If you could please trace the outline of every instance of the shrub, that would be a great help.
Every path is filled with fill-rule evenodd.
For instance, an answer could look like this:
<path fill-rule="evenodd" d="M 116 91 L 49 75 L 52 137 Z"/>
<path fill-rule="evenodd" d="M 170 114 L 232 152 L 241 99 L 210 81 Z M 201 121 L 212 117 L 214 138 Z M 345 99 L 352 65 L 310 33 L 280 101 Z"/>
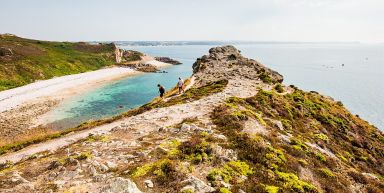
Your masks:
<path fill-rule="evenodd" d="M 323 154 L 319 153 L 317 153 L 316 151 L 315 156 L 319 161 L 326 162 L 327 160 L 325 156 Z"/>
<path fill-rule="evenodd" d="M 261 80 L 265 83 L 268 83 L 269 84 L 273 82 L 272 78 L 265 72 L 262 72 L 259 76 Z"/>
<path fill-rule="evenodd" d="M 265 188 L 265 192 L 268 193 L 278 193 L 279 191 L 279 187 L 274 186 L 270 185 L 267 185 Z"/>
<path fill-rule="evenodd" d="M 299 159 L 298 162 L 303 166 L 307 166 L 308 164 L 308 162 L 307 161 L 303 159 Z"/>
<path fill-rule="evenodd" d="M 322 175 L 323 176 L 328 178 L 332 178 L 336 177 L 334 173 L 328 169 L 326 168 L 320 168 L 319 170 Z"/>
<path fill-rule="evenodd" d="M 283 183 L 284 188 L 286 188 L 292 191 L 297 192 L 318 192 L 318 191 L 315 186 L 307 182 L 300 180 L 297 175 L 296 175 L 292 173 L 286 173 L 277 171 L 276 173 L 278 177 L 278 180 L 282 181 Z"/>
<path fill-rule="evenodd" d="M 83 152 L 79 155 L 74 157 L 75 159 L 80 160 L 85 160 L 93 157 L 92 156 L 89 152 Z"/>
<path fill-rule="evenodd" d="M 224 187 L 222 187 L 221 189 L 220 187 L 219 193 L 232 193 L 230 190 Z"/>
<path fill-rule="evenodd" d="M 187 159 L 192 161 L 193 163 L 198 164 L 202 162 L 210 159 L 212 153 L 212 149 L 211 144 L 202 139 L 198 136 L 193 136 L 192 138 L 182 143 L 179 147 L 180 155 L 183 159 Z"/>
<path fill-rule="evenodd" d="M 221 179 L 225 182 L 227 183 L 231 181 L 231 180 L 235 180 L 240 181 L 240 177 L 243 176 L 247 176 L 253 174 L 253 170 L 252 169 L 247 163 L 240 161 L 230 161 L 221 168 L 217 168 L 213 169 L 208 173 L 207 177 L 208 181 L 209 181 L 215 185 L 217 184 L 217 180 Z"/>
<path fill-rule="evenodd" d="M 329 139 L 327 135 L 323 134 L 314 134 L 313 136 L 317 139 L 324 141 L 329 141 Z"/>
<path fill-rule="evenodd" d="M 279 83 L 275 85 L 274 90 L 275 90 L 279 93 L 283 93 L 284 91 L 284 90 L 283 86 Z"/>

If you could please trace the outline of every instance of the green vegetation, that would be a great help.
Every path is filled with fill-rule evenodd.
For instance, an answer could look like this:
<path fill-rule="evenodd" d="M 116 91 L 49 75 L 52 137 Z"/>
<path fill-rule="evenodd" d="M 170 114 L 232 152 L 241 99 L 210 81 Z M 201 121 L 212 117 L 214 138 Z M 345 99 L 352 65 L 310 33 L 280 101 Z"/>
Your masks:
<path fill-rule="evenodd" d="M 200 136 L 197 135 L 192 137 L 188 140 L 184 142 L 178 147 L 179 149 L 180 155 L 182 159 L 186 159 L 191 161 L 192 163 L 197 164 L 201 163 L 202 162 L 207 161 L 211 159 L 212 148 L 210 143 L 208 143 L 205 139 Z"/>
<path fill-rule="evenodd" d="M 307 166 L 308 164 L 308 162 L 307 161 L 303 159 L 299 159 L 298 162 L 303 166 Z"/>
<path fill-rule="evenodd" d="M 314 137 L 317 139 L 324 141 L 328 141 L 329 139 L 327 135 L 321 134 L 314 134 Z"/>
<path fill-rule="evenodd" d="M 291 144 L 293 148 L 297 150 L 301 150 L 305 151 L 308 150 L 308 146 L 303 143 L 300 139 L 296 138 L 291 138 L 290 141 L 291 139 Z"/>
<path fill-rule="evenodd" d="M 180 193 L 193 193 L 195 192 L 191 189 L 187 189 L 185 190 L 184 190 Z"/>
<path fill-rule="evenodd" d="M 273 186 L 266 186 L 265 188 L 265 192 L 268 193 L 278 193 L 279 191 L 279 187 Z"/>
<path fill-rule="evenodd" d="M 275 90 L 279 93 L 283 93 L 284 91 L 284 90 L 283 86 L 279 83 L 274 86 L 274 90 Z"/>
<path fill-rule="evenodd" d="M 110 140 L 108 136 L 106 135 L 90 135 L 83 141 L 89 142 L 93 142 L 97 141 L 106 142 Z"/>
<path fill-rule="evenodd" d="M 291 191 L 298 192 L 318 192 L 315 186 L 312 185 L 299 179 L 298 176 L 292 173 L 276 172 L 279 180 L 281 180 L 283 183 L 283 187 Z"/>
<path fill-rule="evenodd" d="M 269 83 L 269 84 L 273 83 L 273 81 L 272 79 L 266 72 L 262 72 L 259 76 L 261 80 L 265 83 Z"/>
<path fill-rule="evenodd" d="M 219 193 L 232 193 L 230 190 L 224 187 L 223 187 L 219 189 Z"/>
<path fill-rule="evenodd" d="M 229 140 L 228 146 L 238 152 L 239 161 L 246 162 L 253 172 L 244 183 L 236 184 L 233 188 L 238 188 L 250 192 L 348 192 L 351 184 L 347 175 L 339 170 L 347 171 L 353 169 L 361 172 L 368 171 L 380 175 L 383 171 L 380 165 L 384 158 L 384 147 L 381 141 L 383 134 L 375 128 L 359 118 L 353 115 L 341 105 L 331 99 L 314 92 L 305 92 L 294 88 L 293 92 L 282 95 L 274 92 L 260 90 L 257 95 L 245 99 L 237 98 L 230 98 L 223 104 L 214 109 L 211 115 L 212 120 L 217 127 Z M 258 114 L 266 122 L 265 126 L 271 134 L 268 135 L 253 135 L 242 132 L 245 122 L 251 118 L 258 119 L 252 114 Z M 357 179 L 363 181 L 371 192 L 384 188 L 384 183 L 375 181 L 366 181 L 358 173 L 352 175 Z M 316 187 L 308 181 L 298 178 L 303 171 L 313 173 L 319 187 Z M 320 148 L 333 152 L 342 162 L 332 157 L 328 157 L 306 144 L 316 144 Z M 214 168 L 209 174 L 211 180 L 218 176 L 228 181 L 228 176 L 222 174 L 221 168 Z M 284 130 L 276 128 L 271 120 L 281 120 Z M 289 141 L 277 137 L 281 135 L 289 135 Z"/>
<path fill-rule="evenodd" d="M 138 167 L 130 173 L 131 177 L 136 178 L 137 178 L 149 175 L 154 175 L 155 177 L 156 182 L 157 182 L 161 185 L 165 185 L 171 182 L 179 180 L 183 178 L 184 174 L 180 172 L 177 171 L 177 168 L 178 162 L 174 160 L 166 159 L 162 159 L 152 163 L 148 163 Z"/>
<path fill-rule="evenodd" d="M 140 52 L 132 50 L 128 50 L 124 53 L 123 58 L 126 59 L 124 60 L 129 62 L 133 61 L 137 61 L 141 60 L 141 56 L 145 55 L 144 54 Z"/>
<path fill-rule="evenodd" d="M 0 46 L 12 50 L 13 55 L 0 57 L 0 91 L 17 87 L 33 82 L 36 80 L 49 79 L 54 77 L 78 73 L 100 69 L 100 68 L 114 64 L 115 60 L 114 56 L 115 46 L 114 44 L 104 44 L 92 45 L 85 43 L 57 42 L 40 41 L 21 38 L 14 36 L 0 36 Z"/>
<path fill-rule="evenodd" d="M 253 174 L 253 170 L 252 169 L 247 163 L 240 161 L 231 161 L 227 163 L 223 166 L 224 167 L 218 169 L 218 168 L 213 169 L 208 173 L 207 178 L 212 184 L 217 185 L 218 185 L 218 180 L 221 179 L 225 182 L 236 181 L 234 182 L 238 183 L 242 182 L 241 176 L 247 176 Z"/>
<path fill-rule="evenodd" d="M 326 168 L 320 168 L 319 170 L 323 176 L 330 178 L 336 177 L 334 173 L 328 169 Z"/>
<path fill-rule="evenodd" d="M 319 161 L 326 162 L 326 158 L 323 154 L 319 153 L 318 154 L 316 151 L 315 156 Z"/>

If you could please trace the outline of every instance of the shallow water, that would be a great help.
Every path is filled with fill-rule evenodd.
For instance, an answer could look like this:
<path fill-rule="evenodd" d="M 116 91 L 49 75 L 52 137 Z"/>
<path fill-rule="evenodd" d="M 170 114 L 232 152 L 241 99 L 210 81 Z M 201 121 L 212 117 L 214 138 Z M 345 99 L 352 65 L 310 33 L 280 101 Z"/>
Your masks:
<path fill-rule="evenodd" d="M 304 90 L 314 90 L 340 101 L 355 114 L 359 114 L 363 118 L 380 128 L 384 129 L 384 88 L 383 84 L 384 70 L 384 45 L 352 44 L 254 44 L 250 45 L 235 45 L 246 57 L 253 58 L 282 74 L 285 78 L 284 83 L 288 85 L 293 84 Z M 65 102 L 54 111 L 54 120 L 63 120 L 58 128 L 73 126 L 88 120 L 109 117 L 146 103 L 158 94 L 156 85 L 160 83 L 169 89 L 175 85 L 178 77 L 187 78 L 192 74 L 192 65 L 196 58 L 206 54 L 212 45 L 189 45 L 187 46 L 149 46 L 121 47 L 125 49 L 134 49 L 155 56 L 168 56 L 184 63 L 164 69 L 169 73 L 149 73 L 123 79 L 114 82 L 70 99 Z"/>

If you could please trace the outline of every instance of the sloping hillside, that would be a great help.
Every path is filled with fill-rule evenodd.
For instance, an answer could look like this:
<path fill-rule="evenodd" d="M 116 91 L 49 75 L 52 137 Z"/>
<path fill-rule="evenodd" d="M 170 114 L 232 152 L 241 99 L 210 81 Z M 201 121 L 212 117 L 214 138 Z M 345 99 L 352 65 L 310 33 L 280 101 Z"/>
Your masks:
<path fill-rule="evenodd" d="M 364 192 L 381 193 L 384 189 L 384 136 L 382 132 L 357 116 L 351 114 L 341 103 L 315 92 L 305 92 L 293 86 L 282 85 L 283 78 L 280 74 L 251 59 L 244 58 L 237 49 L 231 46 L 211 48 L 208 55 L 199 58 L 193 66 L 194 73 L 190 80 L 193 85 L 182 95 L 167 94 L 165 100 L 156 100 L 138 109 L 80 133 L 74 133 L 15 153 L 2 156 L 0 160 L 6 158 L 15 160 L 24 157 L 19 163 L 6 162 L 0 166 L 0 189 L 4 192 L 123 192 L 133 193 L 148 192 L 154 193 L 163 192 L 201 193 L 208 192 L 228 193 L 261 192 L 273 193 L 290 192 L 346 192 Z"/>
<path fill-rule="evenodd" d="M 25 39 L 15 36 L 6 34 L 4 35 L 0 35 L 0 91 L 24 85 L 36 81 L 34 80 L 48 79 L 53 77 L 84 72 L 99 69 L 106 66 L 114 64 L 116 60 L 115 55 L 116 46 L 113 44 L 105 44 L 91 45 L 86 43 L 54 42 Z"/>

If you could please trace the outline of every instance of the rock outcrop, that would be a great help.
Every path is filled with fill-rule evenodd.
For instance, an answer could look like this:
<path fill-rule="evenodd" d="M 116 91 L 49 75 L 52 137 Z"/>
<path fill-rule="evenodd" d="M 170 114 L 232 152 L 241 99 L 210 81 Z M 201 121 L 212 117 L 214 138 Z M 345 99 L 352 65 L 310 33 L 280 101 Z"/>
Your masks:
<path fill-rule="evenodd" d="M 216 81 L 222 79 L 233 79 L 237 77 L 243 77 L 249 79 L 255 80 L 260 79 L 265 82 L 272 83 L 281 83 L 284 77 L 277 72 L 270 69 L 266 67 L 260 63 L 254 60 L 246 58 L 241 55 L 239 49 L 238 51 L 234 46 L 230 46 L 217 47 L 209 49 L 209 55 L 205 55 L 197 59 L 197 60 L 193 65 L 193 71 L 196 78 L 197 86 L 202 86 L 209 82 Z"/>
<path fill-rule="evenodd" d="M 121 63 L 122 62 L 122 58 L 123 56 L 124 50 L 120 49 L 116 47 L 115 48 L 115 59 L 116 63 Z"/>
<path fill-rule="evenodd" d="M 171 64 L 175 65 L 182 64 L 182 63 L 178 61 L 168 57 L 155 57 L 156 60 L 162 62 Z"/>

